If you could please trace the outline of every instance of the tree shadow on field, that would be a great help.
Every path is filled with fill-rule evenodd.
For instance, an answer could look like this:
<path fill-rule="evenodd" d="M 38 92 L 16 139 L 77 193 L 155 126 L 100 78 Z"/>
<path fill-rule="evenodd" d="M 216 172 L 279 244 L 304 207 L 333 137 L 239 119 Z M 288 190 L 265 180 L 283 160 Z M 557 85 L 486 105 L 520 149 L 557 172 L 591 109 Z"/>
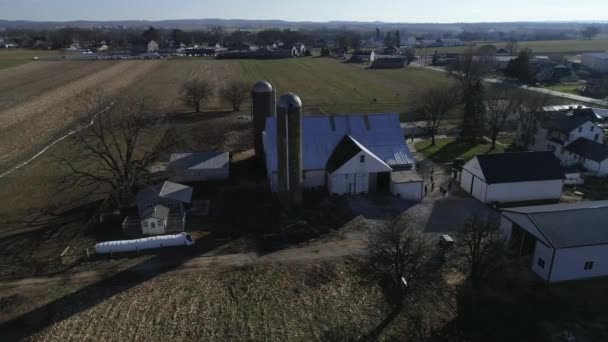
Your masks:
<path fill-rule="evenodd" d="M 190 248 L 160 251 L 157 255 L 138 264 L 98 282 L 87 286 L 75 292 L 62 297 L 11 320 L 0 324 L 0 335 L 3 341 L 18 341 L 29 337 L 56 323 L 60 322 L 107 300 L 116 295 L 148 281 L 156 277 L 176 269 L 187 262 L 224 244 L 216 239 L 213 234 L 209 234 Z"/>

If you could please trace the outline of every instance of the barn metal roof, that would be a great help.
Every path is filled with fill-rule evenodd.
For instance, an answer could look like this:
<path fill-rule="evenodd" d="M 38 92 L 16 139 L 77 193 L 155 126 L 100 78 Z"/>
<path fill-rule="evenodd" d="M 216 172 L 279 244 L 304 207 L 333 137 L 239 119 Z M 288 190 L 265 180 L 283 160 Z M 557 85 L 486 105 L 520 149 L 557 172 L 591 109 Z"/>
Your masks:
<path fill-rule="evenodd" d="M 324 170 L 331 155 L 345 135 L 349 135 L 391 167 L 400 166 L 410 166 L 416 163 L 405 141 L 401 128 L 398 114 L 393 113 L 385 114 L 361 114 L 326 116 L 302 116 L 302 157 L 304 170 Z M 270 116 L 266 121 L 265 139 L 266 161 L 269 171 L 274 172 L 278 170 L 277 152 L 277 141 L 276 118 Z"/>
<path fill-rule="evenodd" d="M 185 153 L 172 154 L 170 160 L 169 167 L 178 170 L 201 170 L 222 168 L 229 163 L 229 152 L 210 152 Z"/>
<path fill-rule="evenodd" d="M 516 214 L 524 215 L 529 222 L 556 248 L 564 248 L 588 246 L 604 244 L 608 244 L 608 201 L 595 201 L 578 203 L 528 207 L 524 208 L 514 208 L 505 210 L 505 215 L 508 216 L 512 213 Z"/>
<path fill-rule="evenodd" d="M 152 201 L 156 198 L 161 197 L 186 203 L 190 203 L 191 201 L 193 190 L 191 187 L 184 185 L 167 181 L 160 183 L 148 187 L 139 192 L 136 197 L 137 204 L 146 204 Z"/>

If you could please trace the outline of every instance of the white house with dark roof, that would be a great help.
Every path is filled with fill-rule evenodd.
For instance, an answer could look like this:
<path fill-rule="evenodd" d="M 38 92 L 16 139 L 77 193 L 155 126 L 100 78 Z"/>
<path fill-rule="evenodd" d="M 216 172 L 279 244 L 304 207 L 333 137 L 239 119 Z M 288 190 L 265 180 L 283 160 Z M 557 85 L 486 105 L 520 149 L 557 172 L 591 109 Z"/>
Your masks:
<path fill-rule="evenodd" d="M 190 183 L 221 180 L 225 180 L 229 178 L 230 174 L 230 154 L 227 152 L 199 152 L 197 153 L 186 153 L 172 154 L 167 169 L 169 180 L 173 182 Z"/>
<path fill-rule="evenodd" d="M 422 200 L 422 178 L 415 172 L 415 161 L 405 141 L 397 113 L 387 114 L 359 114 L 327 116 L 310 115 L 302 117 L 302 187 L 310 189 L 318 189 L 327 188 L 330 193 L 339 195 L 348 194 L 354 195 L 375 192 L 391 193 L 402 198 L 417 201 Z M 273 192 L 278 191 L 277 126 L 277 119 L 269 116 L 266 120 L 266 126 L 263 138 L 267 176 Z M 401 172 L 408 172 L 413 175 L 408 177 L 396 175 Z"/>
<path fill-rule="evenodd" d="M 188 186 L 168 181 L 146 188 L 138 193 L 136 197 L 136 201 L 138 206 L 139 217 L 143 217 L 146 210 L 154 207 L 157 205 L 162 205 L 169 208 L 171 211 L 180 213 L 184 212 L 192 200 L 193 189 Z"/>
<path fill-rule="evenodd" d="M 558 159 L 549 150 L 539 152 L 527 152 L 492 154 L 478 155 L 464 165 L 458 177 L 461 187 L 467 192 L 484 203 L 498 202 L 503 203 L 537 201 L 558 201 L 561 197 L 563 185 L 565 177 L 563 169 Z"/>
<path fill-rule="evenodd" d="M 526 256 L 531 258 L 530 264 L 532 271 L 549 283 L 597 277 L 603 277 L 608 276 L 608 201 L 594 201 L 507 209 L 502 212 L 500 231 L 508 245 L 510 250 L 519 256 Z"/>
<path fill-rule="evenodd" d="M 608 175 L 608 147 L 604 143 L 604 132 L 598 122 L 603 122 L 605 113 L 601 110 L 583 107 L 574 108 L 570 106 L 565 109 L 559 106 L 547 107 L 552 110 L 539 113 L 537 124 L 537 132 L 529 149 L 536 151 L 542 151 L 547 150 L 552 151 L 565 167 L 580 165 L 589 172 L 599 176 Z"/>

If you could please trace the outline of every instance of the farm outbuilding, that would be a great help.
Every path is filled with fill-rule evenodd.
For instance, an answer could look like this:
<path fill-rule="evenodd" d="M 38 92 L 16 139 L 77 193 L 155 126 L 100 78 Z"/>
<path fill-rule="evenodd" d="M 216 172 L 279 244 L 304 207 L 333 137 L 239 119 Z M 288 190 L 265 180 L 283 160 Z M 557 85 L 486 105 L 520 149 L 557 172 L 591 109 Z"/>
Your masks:
<path fill-rule="evenodd" d="M 141 219 L 142 229 L 143 235 L 161 235 L 165 234 L 165 228 L 166 228 L 170 210 L 169 208 L 161 205 L 156 205 L 155 207 L 149 208 L 145 210 Z"/>
<path fill-rule="evenodd" d="M 467 192 L 484 203 L 502 202 L 551 201 L 559 200 L 561 196 L 565 175 L 558 159 L 549 150 L 539 152 L 526 152 L 478 155 L 463 166 L 460 176 L 460 185 Z"/>
<path fill-rule="evenodd" d="M 603 277 L 608 276 L 608 264 L 604 261 L 608 260 L 608 201 L 597 201 L 515 208 L 503 211 L 500 230 L 510 249 L 520 257 L 529 257 L 532 271 L 549 283 L 597 277 Z"/>
<path fill-rule="evenodd" d="M 192 183 L 209 181 L 224 180 L 228 179 L 230 175 L 230 156 L 228 152 L 199 152 L 197 153 L 184 153 L 172 154 L 167 169 L 170 181 L 175 182 Z"/>
<path fill-rule="evenodd" d="M 392 193 L 409 200 L 421 200 L 422 179 L 415 171 L 415 161 L 403 137 L 398 114 L 360 114 L 328 116 L 303 116 L 301 120 L 302 148 L 301 153 L 302 175 L 301 179 L 302 187 L 308 189 L 327 189 L 331 194 L 346 195 L 366 194 L 371 192 Z M 277 144 L 277 118 L 267 117 L 264 135 L 264 151 L 268 178 L 273 192 L 279 192 L 279 150 Z M 407 177 L 401 174 L 402 171 L 410 171 Z"/>

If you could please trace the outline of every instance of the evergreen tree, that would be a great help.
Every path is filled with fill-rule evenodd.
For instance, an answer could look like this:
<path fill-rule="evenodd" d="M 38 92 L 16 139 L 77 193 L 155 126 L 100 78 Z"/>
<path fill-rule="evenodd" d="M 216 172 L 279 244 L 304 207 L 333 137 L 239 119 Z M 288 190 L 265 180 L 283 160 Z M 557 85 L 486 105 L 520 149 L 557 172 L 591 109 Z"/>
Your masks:
<path fill-rule="evenodd" d="M 395 45 L 396 47 L 400 47 L 401 45 L 401 39 L 400 32 L 398 29 L 395 34 Z"/>

